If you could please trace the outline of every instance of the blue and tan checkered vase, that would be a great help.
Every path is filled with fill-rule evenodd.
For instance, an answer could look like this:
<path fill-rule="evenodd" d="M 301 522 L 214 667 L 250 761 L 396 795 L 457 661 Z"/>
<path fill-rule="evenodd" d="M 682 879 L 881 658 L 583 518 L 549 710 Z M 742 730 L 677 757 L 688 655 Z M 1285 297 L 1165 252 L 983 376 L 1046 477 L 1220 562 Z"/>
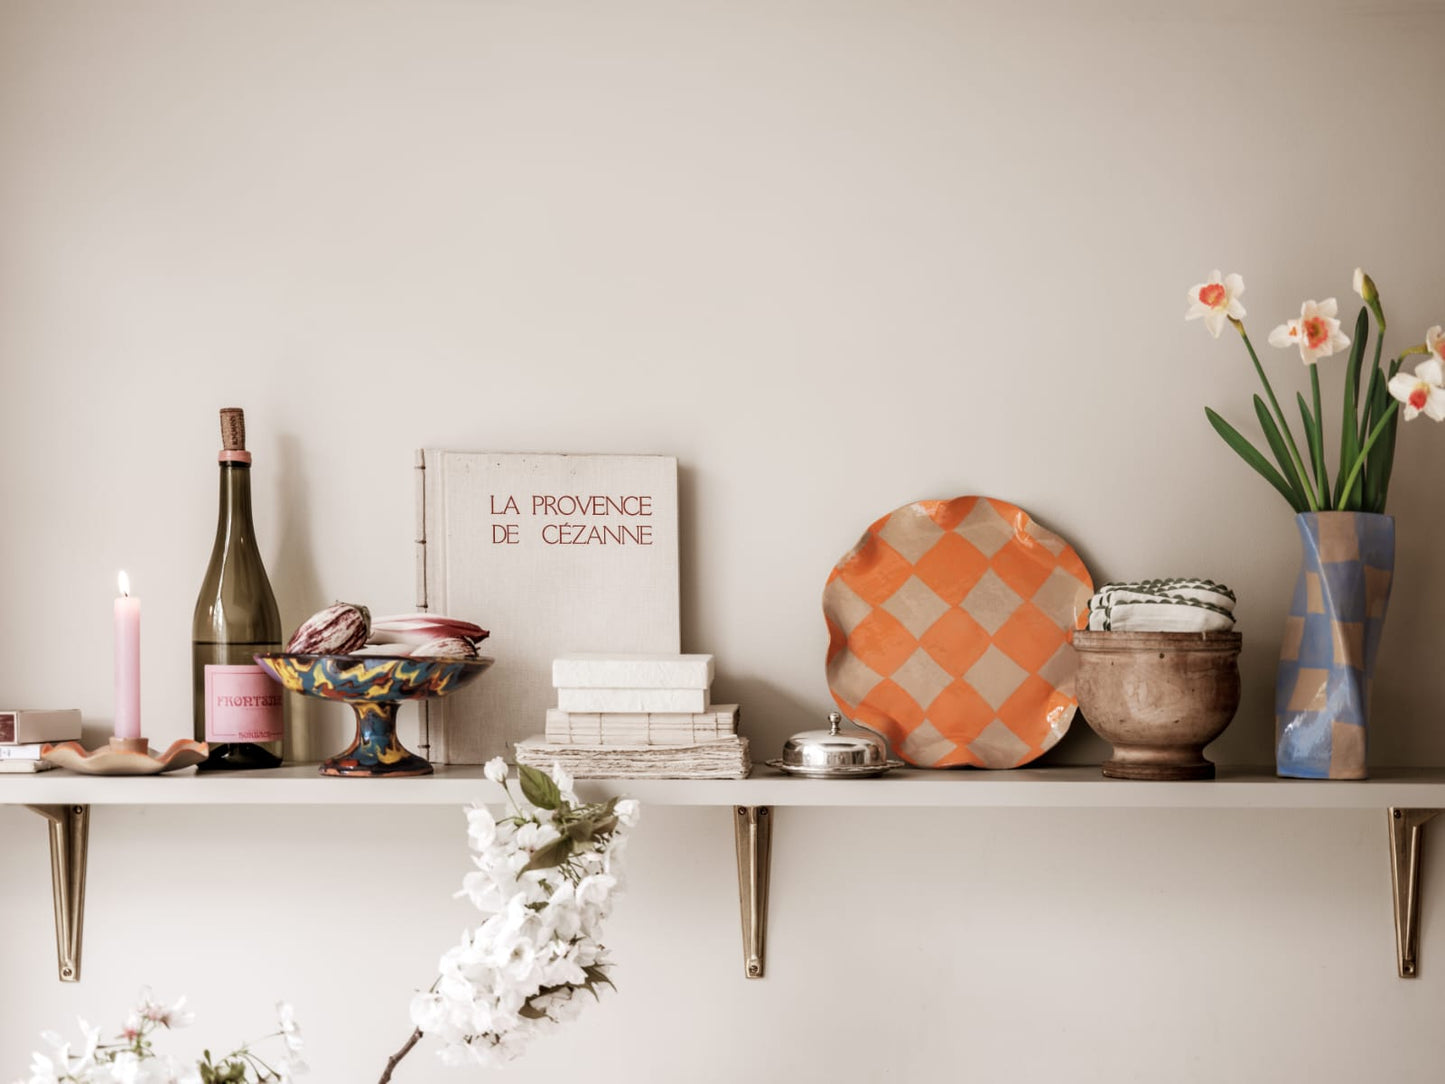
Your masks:
<path fill-rule="evenodd" d="M 1296 519 L 1303 547 L 1302 564 L 1283 638 L 1276 687 L 1277 772 L 1280 776 L 1325 779 L 1362 779 L 1367 777 L 1367 727 L 1371 682 L 1391 587 L 1394 559 L 1394 518 L 1370 513 L 1328 512 L 1299 514 Z"/>

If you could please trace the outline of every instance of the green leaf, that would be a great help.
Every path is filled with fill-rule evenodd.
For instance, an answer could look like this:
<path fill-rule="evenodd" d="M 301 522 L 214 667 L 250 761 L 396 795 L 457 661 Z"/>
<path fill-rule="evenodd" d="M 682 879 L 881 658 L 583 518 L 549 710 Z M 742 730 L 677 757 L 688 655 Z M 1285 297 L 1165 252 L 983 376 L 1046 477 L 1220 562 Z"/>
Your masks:
<path fill-rule="evenodd" d="M 1307 511 L 1308 504 L 1301 501 L 1281 475 L 1256 448 L 1224 419 L 1207 406 L 1205 410 L 1208 421 L 1229 447 L 1278 491 L 1289 503 L 1296 512 Z"/>
<path fill-rule="evenodd" d="M 594 964 L 582 968 L 587 977 L 587 987 L 597 997 L 596 987 L 604 985 L 616 991 L 616 987 L 604 969 L 603 965 Z"/>
<path fill-rule="evenodd" d="M 574 847 L 574 841 L 568 836 L 564 835 L 537 849 L 521 872 L 554 868 L 561 865 L 571 857 Z"/>
<path fill-rule="evenodd" d="M 1315 416 L 1309 409 L 1302 394 L 1297 394 L 1297 400 L 1311 457 L 1311 463 L 1322 510 L 1328 510 L 1330 506 L 1330 492 L 1327 467 L 1325 463 L 1322 434 Z"/>
<path fill-rule="evenodd" d="M 1384 406 L 1378 395 L 1383 392 L 1383 375 L 1379 369 L 1374 369 L 1361 404 L 1362 410 L 1361 447 L 1382 414 Z M 1363 481 L 1361 511 L 1371 511 L 1375 492 L 1371 483 L 1370 470 L 1370 460 L 1375 459 L 1381 443 L 1378 441 L 1370 453 L 1361 475 Z"/>
<path fill-rule="evenodd" d="M 556 784 L 546 773 L 527 765 L 519 765 L 519 779 L 522 792 L 525 798 L 535 806 L 551 811 L 557 809 L 561 801 L 560 792 Z"/>
<path fill-rule="evenodd" d="M 1271 450 L 1281 469 L 1282 476 L 1293 491 L 1296 505 L 1306 508 L 1310 505 L 1304 488 L 1308 485 L 1308 479 L 1301 479 L 1279 429 L 1264 402 L 1259 396 L 1255 395 L 1253 400 L 1258 420 Z"/>
<path fill-rule="evenodd" d="M 1365 477 L 1366 511 L 1384 513 L 1394 461 L 1396 436 L 1400 417 L 1398 410 L 1389 420 L 1373 448 L 1369 452 L 1364 473 Z M 1371 427 L 1383 417 L 1391 402 L 1386 380 L 1378 368 L 1371 383 Z"/>
<path fill-rule="evenodd" d="M 1359 433 L 1360 422 L 1359 387 L 1363 358 L 1369 334 L 1368 308 L 1362 305 L 1357 320 L 1345 379 L 1341 429 L 1340 465 L 1334 501 L 1335 508 L 1342 510 L 1358 510 L 1362 483 L 1356 483 L 1353 494 L 1342 494 L 1340 490 L 1347 474 L 1358 457 L 1361 445 Z"/>
<path fill-rule="evenodd" d="M 590 843 L 593 837 L 595 829 L 592 821 L 585 818 L 569 824 L 564 833 L 576 843 Z"/>

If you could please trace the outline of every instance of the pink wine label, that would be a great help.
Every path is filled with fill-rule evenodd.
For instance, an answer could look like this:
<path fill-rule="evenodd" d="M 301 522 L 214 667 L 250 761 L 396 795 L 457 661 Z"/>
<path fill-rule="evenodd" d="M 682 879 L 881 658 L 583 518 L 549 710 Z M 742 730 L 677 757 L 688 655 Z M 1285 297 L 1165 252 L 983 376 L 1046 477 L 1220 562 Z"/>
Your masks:
<path fill-rule="evenodd" d="M 266 742 L 282 740 L 284 734 L 283 689 L 259 667 L 254 665 L 213 665 L 205 665 L 205 733 L 207 742 Z"/>

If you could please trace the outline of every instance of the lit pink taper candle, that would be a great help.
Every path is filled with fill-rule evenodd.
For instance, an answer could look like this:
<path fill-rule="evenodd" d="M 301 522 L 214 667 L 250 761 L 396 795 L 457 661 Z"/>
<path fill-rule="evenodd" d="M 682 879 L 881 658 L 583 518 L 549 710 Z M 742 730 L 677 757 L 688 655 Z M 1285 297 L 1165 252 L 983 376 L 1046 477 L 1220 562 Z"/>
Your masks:
<path fill-rule="evenodd" d="M 139 739 L 141 735 L 140 710 L 140 601 L 130 595 L 129 579 L 122 570 L 117 577 L 120 594 L 114 604 L 115 646 L 115 737 L 125 739 Z"/>

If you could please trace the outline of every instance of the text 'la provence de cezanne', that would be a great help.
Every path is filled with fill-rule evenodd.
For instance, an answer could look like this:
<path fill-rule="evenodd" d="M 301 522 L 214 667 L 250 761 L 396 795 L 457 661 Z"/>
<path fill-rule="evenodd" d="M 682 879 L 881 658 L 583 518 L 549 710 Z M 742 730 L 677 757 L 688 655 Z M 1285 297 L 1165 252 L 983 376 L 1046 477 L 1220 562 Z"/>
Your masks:
<path fill-rule="evenodd" d="M 546 545 L 653 545 L 653 524 L 634 521 L 653 516 L 653 497 L 645 494 L 622 495 L 530 494 L 528 504 L 520 503 L 515 495 L 492 494 L 489 499 L 491 515 L 495 517 L 529 517 L 534 530 L 528 531 Z M 492 544 L 517 545 L 523 541 L 523 521 L 492 522 Z"/>

